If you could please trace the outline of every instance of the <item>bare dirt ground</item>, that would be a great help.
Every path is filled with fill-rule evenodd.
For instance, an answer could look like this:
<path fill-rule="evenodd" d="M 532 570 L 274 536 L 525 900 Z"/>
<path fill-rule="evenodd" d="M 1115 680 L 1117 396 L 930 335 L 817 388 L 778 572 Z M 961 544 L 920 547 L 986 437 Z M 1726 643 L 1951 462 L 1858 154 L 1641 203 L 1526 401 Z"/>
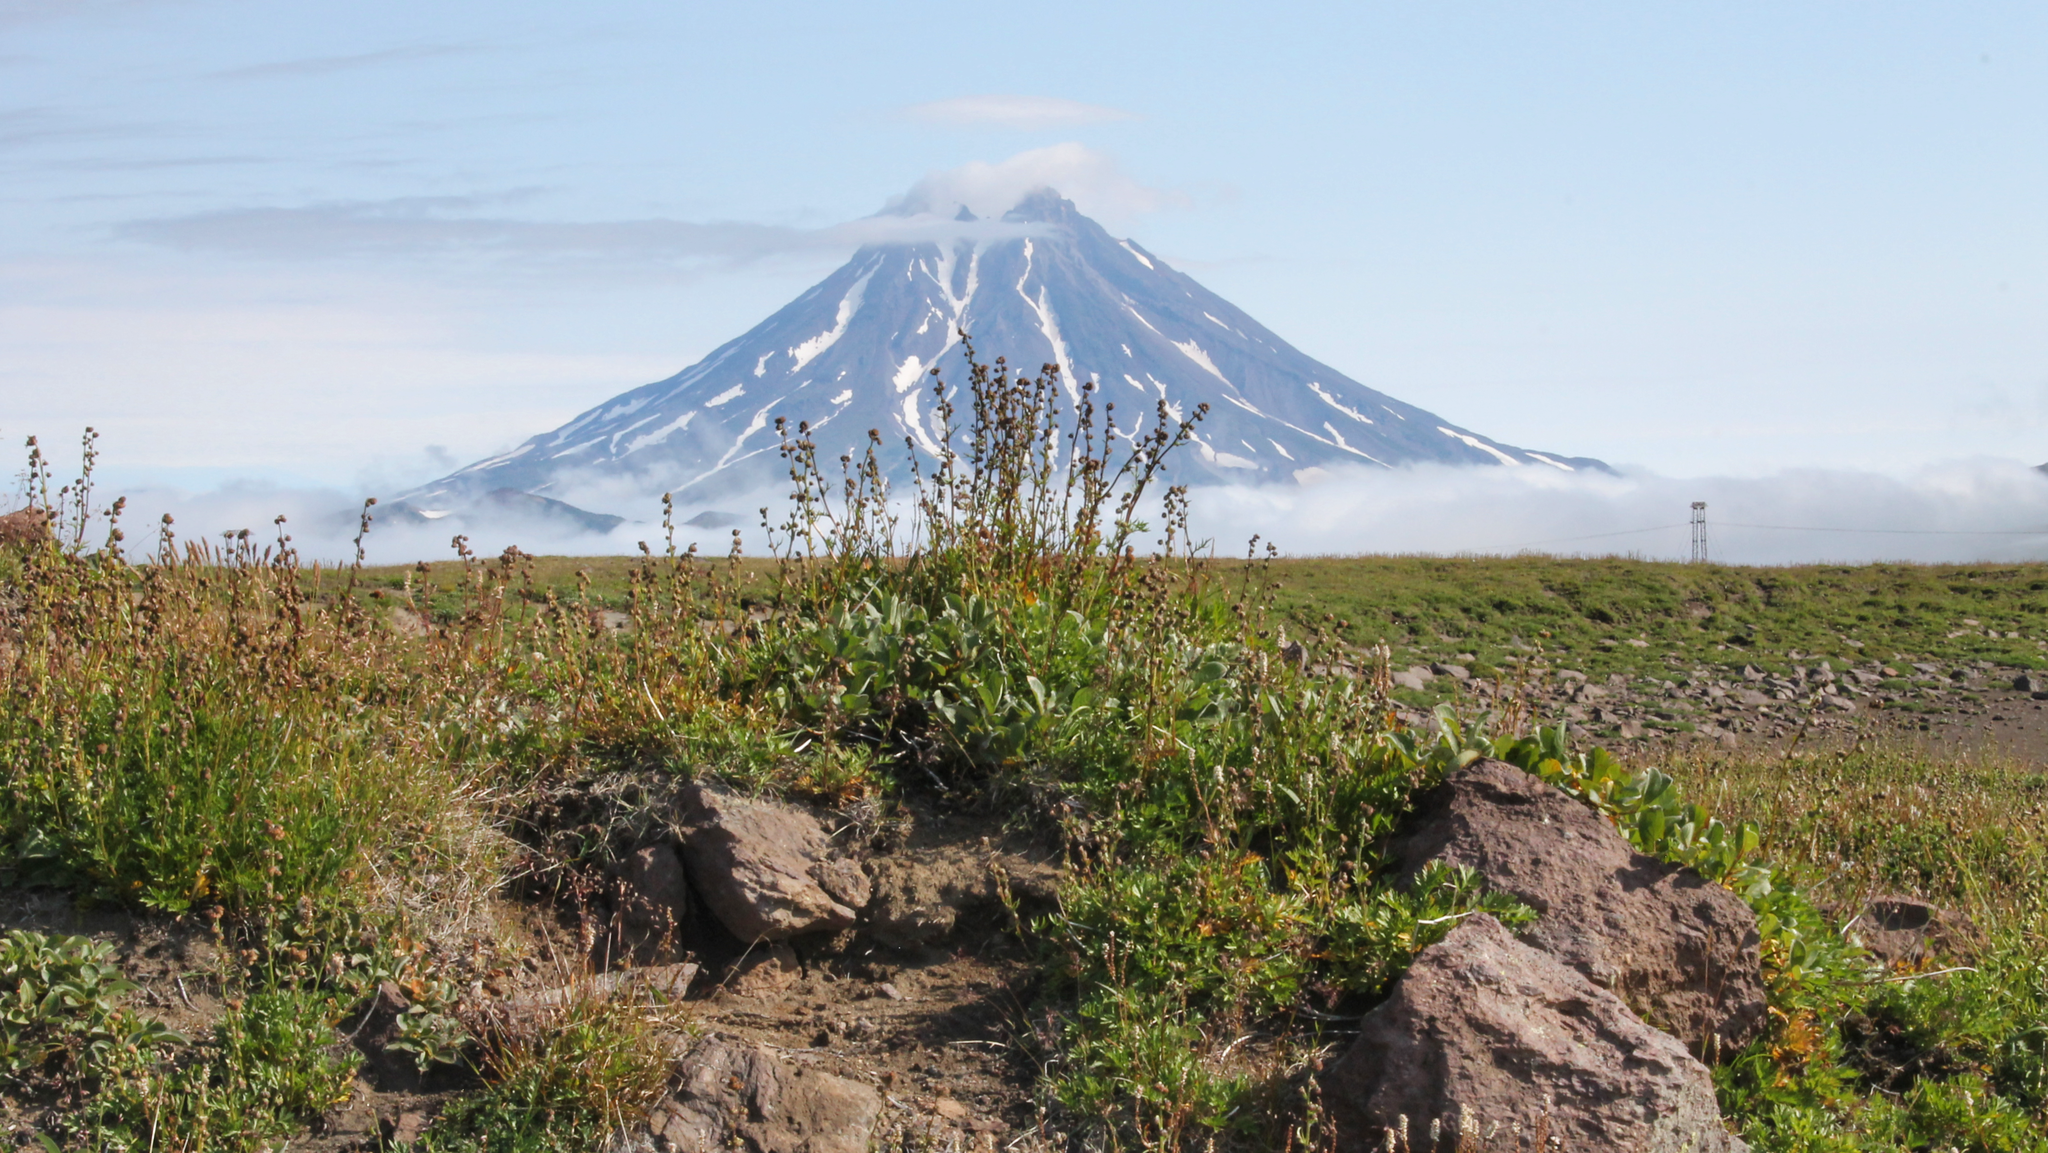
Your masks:
<path fill-rule="evenodd" d="M 707 914 L 680 928 L 677 955 L 700 966 L 677 1016 L 682 1039 L 709 1037 L 767 1048 L 784 1061 L 869 1084 L 886 1102 L 879 1135 L 932 1147 L 981 1148 L 999 1136 L 1005 1145 L 1040 1132 L 1042 1111 L 1033 1091 L 1038 1071 L 1026 1055 L 1037 969 L 1015 933 L 1013 917 L 1047 908 L 1052 872 L 1045 846 L 1029 837 L 1004 836 L 997 821 L 906 805 L 884 858 L 952 895 L 944 931 L 924 930 L 886 944 L 865 930 L 764 948 L 733 940 Z M 226 1010 L 220 950 L 211 918 L 146 916 L 112 908 L 81 909 L 67 894 L 47 889 L 0 892 L 0 928 L 83 935 L 115 945 L 117 964 L 138 987 L 129 1002 L 190 1038 L 206 1037 Z M 472 996 L 504 1002 L 588 980 L 592 952 L 602 953 L 603 906 L 575 908 L 509 894 L 500 899 L 498 941 L 440 962 L 469 980 Z M 452 1067 L 392 1078 L 366 1063 L 347 1101 L 331 1110 L 290 1147 L 326 1153 L 387 1148 L 431 1118 L 449 1099 L 476 1086 L 475 1074 Z M 0 1100 L 0 1125 L 16 1145 L 62 1116 L 66 1102 Z M 989 900 L 979 872 L 992 860 L 1007 861 L 1015 883 L 1015 908 Z"/>

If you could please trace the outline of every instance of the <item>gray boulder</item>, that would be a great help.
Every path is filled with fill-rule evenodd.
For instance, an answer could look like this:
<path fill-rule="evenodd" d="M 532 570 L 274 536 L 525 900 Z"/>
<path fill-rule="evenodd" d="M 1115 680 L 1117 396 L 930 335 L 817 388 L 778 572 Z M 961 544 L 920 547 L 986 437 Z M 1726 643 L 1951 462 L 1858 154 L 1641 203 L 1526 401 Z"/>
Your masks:
<path fill-rule="evenodd" d="M 1414 812 L 1389 848 L 1389 857 L 1408 876 L 1433 859 L 1473 867 L 1485 877 L 1488 889 L 1512 894 L 1541 914 L 1522 937 L 1628 1003 L 1643 1019 L 1683 1040 L 1694 1052 L 1712 1060 L 1749 1042 L 1764 1025 L 1766 1005 L 1756 918 L 1742 898 L 1690 871 L 1636 852 L 1601 814 L 1510 764 L 1491 759 L 1475 761 L 1417 797 Z"/>
<path fill-rule="evenodd" d="M 1577 1153 L 1744 1153 L 1747 1147 L 1726 1130 L 1719 1115 L 1709 1072 L 1676 1038 L 1643 1024 L 1619 999 L 1547 954 L 1520 943 L 1487 914 L 1467 916 L 1443 941 L 1421 952 L 1387 1001 L 1366 1016 L 1352 1048 L 1320 1075 L 1323 1102 L 1332 1123 L 1334 1153 L 1375 1153 L 1384 1148 L 1562 1148 Z"/>
<path fill-rule="evenodd" d="M 742 1148 L 755 1153 L 864 1153 L 884 1103 L 875 1088 L 811 1068 L 784 1064 L 765 1049 L 712 1038 L 697 1043 L 676 1062 L 676 1087 L 649 1114 L 649 1129 L 674 1149 L 693 1152 Z"/>
<path fill-rule="evenodd" d="M 683 833 L 683 855 L 691 880 L 710 911 L 736 936 L 745 941 L 780 940 L 805 933 L 849 929 L 870 897 L 869 881 L 857 863 L 837 853 L 818 821 L 803 810 L 780 803 L 751 799 L 696 783 L 679 792 L 677 818 Z"/>

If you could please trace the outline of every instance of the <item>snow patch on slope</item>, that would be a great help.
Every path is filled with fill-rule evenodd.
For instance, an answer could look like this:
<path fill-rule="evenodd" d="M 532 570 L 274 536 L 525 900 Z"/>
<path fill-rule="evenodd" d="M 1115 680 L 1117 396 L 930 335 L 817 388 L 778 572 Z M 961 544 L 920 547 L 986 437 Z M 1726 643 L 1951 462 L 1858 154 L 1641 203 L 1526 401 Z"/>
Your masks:
<path fill-rule="evenodd" d="M 1522 466 L 1522 462 L 1468 434 L 1462 433 L 1445 426 L 1439 426 L 1439 431 L 1472 447 L 1490 454 L 1504 464 L 1512 466 Z"/>
<path fill-rule="evenodd" d="M 1319 382 L 1311 381 L 1308 386 L 1328 404 L 1358 421 L 1370 425 L 1376 423 L 1370 418 L 1366 417 L 1358 411 L 1345 405 L 1337 398 L 1323 388 Z"/>
<path fill-rule="evenodd" d="M 1227 385 L 1236 388 L 1220 371 L 1206 352 L 1193 340 L 1183 342 L 1173 342 L 1174 346 L 1195 363 Z"/>
<path fill-rule="evenodd" d="M 623 455 L 629 455 L 643 448 L 662 443 L 673 433 L 685 429 L 697 414 L 698 410 L 688 411 L 665 425 L 635 438 L 627 444 Z"/>
<path fill-rule="evenodd" d="M 794 361 L 791 373 L 797 372 L 840 339 L 846 332 L 850 322 L 862 303 L 867 285 L 879 266 L 879 260 L 876 265 L 860 276 L 839 303 L 833 328 L 787 351 Z"/>

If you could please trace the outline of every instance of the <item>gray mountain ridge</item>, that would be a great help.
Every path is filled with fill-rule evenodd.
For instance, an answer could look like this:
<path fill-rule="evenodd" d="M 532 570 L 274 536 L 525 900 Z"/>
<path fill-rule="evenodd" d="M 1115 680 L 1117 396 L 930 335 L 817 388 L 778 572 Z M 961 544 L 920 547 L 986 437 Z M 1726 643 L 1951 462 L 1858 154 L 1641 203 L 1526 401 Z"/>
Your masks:
<path fill-rule="evenodd" d="M 1315 481 L 1337 464 L 1385 467 L 1429 463 L 1608 471 L 1599 460 L 1524 449 L 1490 439 L 1357 382 L 1295 349 L 1251 317 L 1133 242 L 1116 239 L 1051 189 L 1039 189 L 993 223 L 959 209 L 960 239 L 865 245 L 837 271 L 746 333 L 675 376 L 622 393 L 551 431 L 399 497 L 406 512 L 435 518 L 507 489 L 565 502 L 597 481 L 610 491 L 672 492 L 681 507 L 705 506 L 787 477 L 773 422 L 808 422 L 821 460 L 864 449 L 868 429 L 879 429 L 896 462 L 891 481 L 908 480 L 905 439 L 931 461 L 943 452 L 928 371 L 937 366 L 950 386 L 967 380 L 963 329 L 983 360 L 1003 356 L 1015 370 L 1057 363 L 1071 399 L 1092 379 L 1126 433 L 1148 427 L 1160 400 L 1177 420 L 1206 402 L 1209 413 L 1170 471 L 1176 483 L 1295 483 Z"/>

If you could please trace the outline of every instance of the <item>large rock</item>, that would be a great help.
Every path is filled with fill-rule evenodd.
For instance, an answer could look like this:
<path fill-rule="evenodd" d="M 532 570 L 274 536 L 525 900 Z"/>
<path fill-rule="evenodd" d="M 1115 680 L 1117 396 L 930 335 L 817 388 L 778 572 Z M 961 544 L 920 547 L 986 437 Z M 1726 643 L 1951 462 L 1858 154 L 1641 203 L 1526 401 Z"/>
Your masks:
<path fill-rule="evenodd" d="M 1504 761 L 1480 760 L 1451 774 L 1443 784 L 1418 796 L 1414 813 L 1390 847 L 1390 857 L 1408 876 L 1433 859 L 1474 867 L 1485 877 L 1488 889 L 1513 894 L 1541 915 L 1522 937 L 1617 995 L 1645 1019 L 1711 1060 L 1750 1041 L 1764 1025 L 1766 1005 L 1756 918 L 1743 899 L 1691 871 L 1636 852 L 1605 818 L 1577 800 Z"/>
<path fill-rule="evenodd" d="M 1366 1016 L 1352 1048 L 1320 1076 L 1323 1102 L 1333 1125 L 1335 1153 L 1376 1153 L 1405 1128 L 1407 1149 L 1468 1148 L 1459 1135 L 1475 1129 L 1471 1147 L 1547 1149 L 1556 1145 L 1573 1153 L 1742 1153 L 1747 1146 L 1727 1132 L 1719 1115 L 1709 1072 L 1676 1038 L 1642 1023 L 1619 999 L 1546 953 L 1520 943 L 1490 916 L 1476 913 L 1462 921 L 1443 941 L 1420 952 L 1387 1001 Z M 1444 1136 L 1435 1146 L 1428 1143 L 1433 1124 Z"/>
<path fill-rule="evenodd" d="M 50 518 L 46 511 L 30 507 L 0 515 L 0 546 L 19 545 L 23 546 L 37 544 L 51 539 Z"/>
<path fill-rule="evenodd" d="M 743 941 L 780 940 L 808 932 L 851 928 L 869 897 L 869 881 L 858 864 L 837 854 L 816 818 L 792 806 L 742 797 L 697 783 L 679 793 L 677 816 L 683 831 L 683 855 L 691 879 L 705 904 L 726 928 Z"/>
<path fill-rule="evenodd" d="M 814 1069 L 785 1065 L 765 1049 L 714 1039 L 700 1041 L 677 1062 L 677 1087 L 650 1114 L 649 1129 L 675 1149 L 692 1153 L 742 1148 L 754 1153 L 864 1153 L 884 1102 L 873 1087 Z"/>

